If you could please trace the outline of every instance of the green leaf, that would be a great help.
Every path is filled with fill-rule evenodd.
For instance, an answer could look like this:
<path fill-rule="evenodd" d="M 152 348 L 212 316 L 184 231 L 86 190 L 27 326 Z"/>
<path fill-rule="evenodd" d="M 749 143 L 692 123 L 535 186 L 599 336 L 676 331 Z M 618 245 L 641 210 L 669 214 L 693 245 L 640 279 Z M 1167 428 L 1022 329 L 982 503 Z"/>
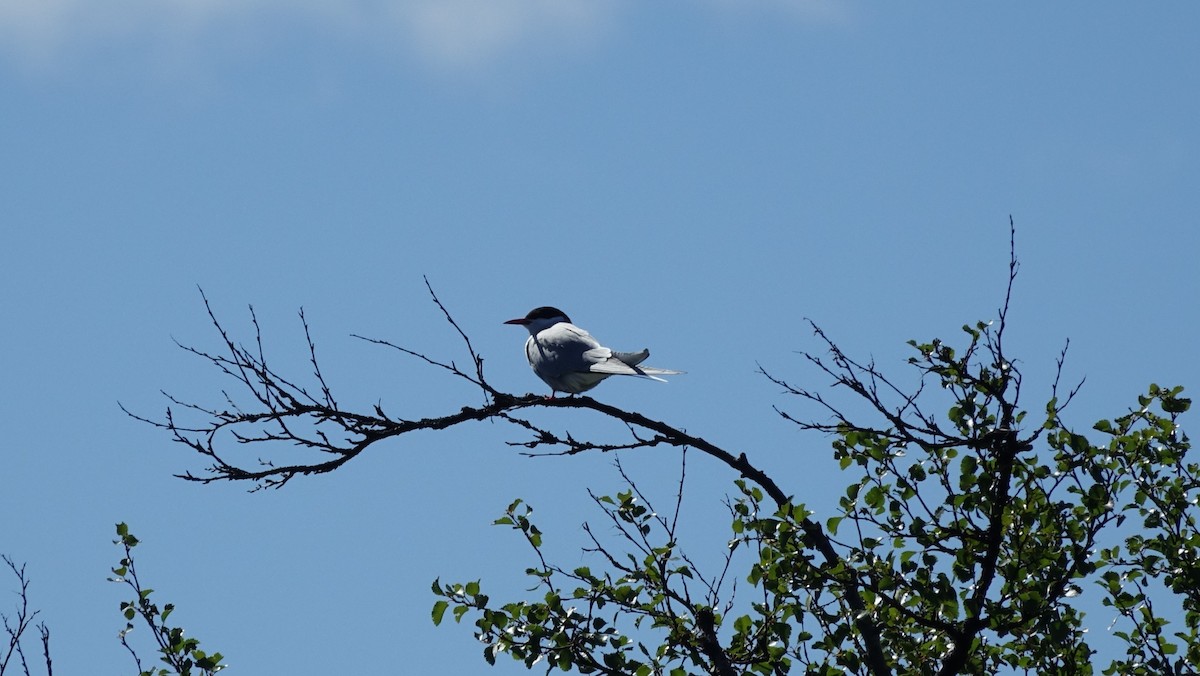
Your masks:
<path fill-rule="evenodd" d="M 826 525 L 828 530 L 831 535 L 836 535 L 840 524 L 844 517 L 832 517 L 827 520 Z"/>
<path fill-rule="evenodd" d="M 977 459 L 972 455 L 965 455 L 961 462 L 961 472 L 964 474 L 974 475 L 977 471 L 978 467 Z"/>
<path fill-rule="evenodd" d="M 432 611 L 432 620 L 435 626 L 440 626 L 445 612 L 449 606 L 449 602 L 445 600 L 439 600 L 434 604 Z"/>
<path fill-rule="evenodd" d="M 912 464 L 908 471 L 909 476 L 915 481 L 920 482 L 925 480 L 927 475 L 924 467 L 919 464 Z"/>
<path fill-rule="evenodd" d="M 877 510 L 882 510 L 885 496 L 883 489 L 880 486 L 876 485 L 869 489 L 865 497 L 865 501 L 867 505 Z"/>
<path fill-rule="evenodd" d="M 1175 414 L 1182 413 L 1188 410 L 1191 404 L 1191 400 L 1187 398 L 1177 398 L 1169 396 L 1163 398 L 1161 404 L 1163 411 Z"/>

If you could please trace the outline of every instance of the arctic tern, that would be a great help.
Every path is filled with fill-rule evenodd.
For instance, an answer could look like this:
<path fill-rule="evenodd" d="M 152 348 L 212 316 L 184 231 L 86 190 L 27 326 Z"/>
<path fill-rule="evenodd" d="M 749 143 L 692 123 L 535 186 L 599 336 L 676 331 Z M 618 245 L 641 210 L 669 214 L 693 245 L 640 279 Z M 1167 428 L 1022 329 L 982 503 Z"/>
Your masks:
<path fill-rule="evenodd" d="M 552 388 L 551 399 L 557 391 L 576 395 L 591 389 L 604 379 L 612 375 L 639 376 L 663 382 L 667 381 L 655 376 L 681 374 L 681 371 L 639 366 L 649 355 L 648 348 L 638 352 L 616 352 L 603 346 L 586 331 L 573 324 L 564 312 L 553 307 L 543 306 L 530 311 L 525 317 L 511 320 L 504 323 L 524 326 L 530 334 L 525 346 L 526 355 L 533 372 Z"/>

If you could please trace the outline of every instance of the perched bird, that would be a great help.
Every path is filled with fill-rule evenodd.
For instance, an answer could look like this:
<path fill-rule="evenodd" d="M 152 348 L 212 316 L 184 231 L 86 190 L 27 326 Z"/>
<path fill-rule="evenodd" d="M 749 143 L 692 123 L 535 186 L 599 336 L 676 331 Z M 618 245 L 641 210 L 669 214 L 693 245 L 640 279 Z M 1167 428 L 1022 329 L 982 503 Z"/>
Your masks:
<path fill-rule="evenodd" d="M 671 375 L 684 373 L 680 371 L 637 366 L 649 356 L 648 348 L 638 352 L 615 352 L 603 346 L 586 331 L 572 324 L 565 313 L 553 307 L 539 307 L 529 312 L 525 317 L 511 320 L 504 323 L 524 326 L 530 334 L 525 347 L 527 358 L 533 371 L 552 388 L 551 399 L 556 391 L 577 394 L 589 390 L 611 375 L 639 376 L 665 382 L 659 375 Z"/>

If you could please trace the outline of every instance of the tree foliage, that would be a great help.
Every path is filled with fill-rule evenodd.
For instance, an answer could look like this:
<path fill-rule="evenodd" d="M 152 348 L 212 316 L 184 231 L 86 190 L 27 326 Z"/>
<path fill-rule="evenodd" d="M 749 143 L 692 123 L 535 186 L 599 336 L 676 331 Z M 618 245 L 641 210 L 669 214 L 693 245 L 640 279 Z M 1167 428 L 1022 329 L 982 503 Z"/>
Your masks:
<path fill-rule="evenodd" d="M 136 594 L 132 600 L 120 602 L 120 610 L 127 623 L 118 635 L 120 642 L 135 662 L 139 676 L 211 676 L 224 668 L 222 655 L 216 653 L 209 655 L 199 649 L 199 640 L 185 635 L 182 628 L 169 626 L 166 621 L 175 608 L 169 602 L 161 608 L 152 600 L 153 590 L 142 586 L 137 574 L 132 550 L 140 543 L 123 522 L 116 526 L 118 538 L 114 543 L 122 546 L 124 553 L 109 581 L 125 584 Z M 23 564 L 19 566 L 7 555 L 0 555 L 1 559 L 17 579 L 18 587 L 15 613 L 11 616 L 0 611 L 0 619 L 8 639 L 8 647 L 0 651 L 0 676 L 19 673 L 23 676 L 31 676 L 37 669 L 30 668 L 32 657 L 26 655 L 24 639 L 40 611 L 30 609 L 28 592 L 30 583 Z M 137 617 L 142 618 L 151 631 L 157 643 L 161 661 L 167 667 L 144 669 L 140 657 L 128 639 Z M 47 676 L 53 676 L 53 662 L 50 645 L 50 629 L 44 621 L 36 625 L 40 640 L 42 668 Z"/>
<path fill-rule="evenodd" d="M 208 654 L 199 648 L 199 639 L 187 636 L 182 627 L 172 626 L 166 622 L 176 607 L 169 602 L 160 607 L 153 599 L 154 589 L 144 587 L 138 577 L 133 550 L 140 542 L 123 522 L 115 526 L 118 538 L 114 543 L 123 547 L 123 556 L 112 570 L 114 576 L 108 580 L 127 586 L 133 594 L 132 599 L 120 602 L 120 610 L 126 621 L 125 627 L 119 634 L 119 640 L 135 662 L 139 676 L 212 676 L 225 668 L 222 664 L 223 656 L 219 653 Z M 138 618 L 148 627 L 155 641 L 160 662 L 166 667 L 144 668 L 141 659 L 128 640 Z"/>
<path fill-rule="evenodd" d="M 914 343 L 913 365 L 954 402 L 942 415 L 926 414 L 918 398 L 900 393 L 874 366 L 855 363 L 830 343 L 831 364 L 809 357 L 838 383 L 871 402 L 886 425 L 870 426 L 855 422 L 819 395 L 776 380 L 796 396 L 819 403 L 832 414 L 829 422 L 797 424 L 834 434 L 834 459 L 858 477 L 819 526 L 806 506 L 769 497 L 760 486 L 739 478 L 732 509 L 730 553 L 740 548 L 752 552 L 744 579 L 754 587 L 753 600 L 740 606 L 719 594 L 729 563 L 715 580 L 703 577 L 680 551 L 671 526 L 632 491 L 596 499 L 634 554 L 620 555 L 592 540 L 606 570 L 566 569 L 544 562 L 539 532 L 526 506 L 516 502 L 497 523 L 518 529 L 537 555 L 538 566 L 527 571 L 546 590 L 542 598 L 496 605 L 475 584 L 436 584 L 435 623 L 449 607 L 456 619 L 472 614 L 489 662 L 503 651 L 531 666 L 540 661 L 586 673 L 622 674 L 863 673 L 1091 673 L 1095 651 L 1084 631 L 1083 614 L 1072 602 L 1090 584 L 1125 622 L 1113 634 L 1127 652 L 1102 671 L 1109 674 L 1188 674 L 1200 660 L 1197 607 L 1200 537 L 1196 529 L 1197 465 L 1185 462 L 1189 444 L 1176 419 L 1190 405 L 1178 388 L 1152 387 L 1127 414 L 1094 424 L 1095 441 L 1070 429 L 1060 417 L 1065 403 L 1052 396 L 1030 432 L 1018 431 L 1027 414 L 1016 405 L 1020 374 L 1001 350 L 1002 325 L 964 327 L 968 345 L 957 351 L 937 341 Z M 645 626 L 658 631 L 652 644 L 643 639 Z M 1167 609 L 1154 605 L 1155 592 L 1167 598 Z M 837 554 L 833 562 L 821 552 L 830 546 Z M 884 392 L 901 403 L 887 405 Z"/>
<path fill-rule="evenodd" d="M 477 582 L 434 582 L 433 622 L 470 620 L 489 664 L 506 654 L 528 665 L 591 674 L 890 674 L 894 673 L 1183 674 L 1200 662 L 1200 536 L 1196 524 L 1199 466 L 1187 457 L 1191 446 L 1178 421 L 1190 404 L 1179 387 L 1151 386 L 1127 412 L 1080 429 L 1064 415 L 1078 388 L 1060 387 L 1066 349 L 1059 355 L 1050 391 L 1031 409 L 1022 400 L 1023 373 L 1004 345 L 1017 262 L 1011 248 L 1007 290 L 996 320 L 965 325 L 960 340 L 911 341 L 906 386 L 873 363 L 852 358 L 814 324 L 821 352 L 804 354 L 827 389 L 816 390 L 764 371 L 764 376 L 819 415 L 816 419 L 778 408 L 783 420 L 832 439 L 833 459 L 849 479 L 838 504 L 810 505 L 795 500 L 805 486 L 784 487 L 751 461 L 749 450 L 723 448 L 672 424 L 585 397 L 551 399 L 502 393 L 485 380 L 483 359 L 430 287 L 432 299 L 466 347 L 468 369 L 378 339 L 365 339 L 411 356 L 475 386 L 484 402 L 431 418 L 406 419 L 377 405 L 368 412 L 343 409 L 322 375 L 306 322 L 301 315 L 313 372 L 305 386 L 269 366 L 256 318 L 250 346 L 234 341 L 204 302 L 224 345 L 216 354 L 185 346 L 232 378 L 241 389 L 216 407 L 175 399 L 162 419 L 141 417 L 208 461 L 204 472 L 182 477 L 198 482 L 245 481 L 255 488 L 279 488 L 297 476 L 331 472 L 384 439 L 481 420 L 506 422 L 528 436 L 518 444 L 528 455 L 628 451 L 657 446 L 675 446 L 689 463 L 696 453 L 731 469 L 730 541 L 715 570 L 701 570 L 685 552 L 676 529 L 686 472 L 682 472 L 673 510 L 660 513 L 632 479 L 622 493 L 592 496 L 604 520 L 620 535 L 617 546 L 588 533 L 591 566 L 564 566 L 549 560 L 530 505 L 516 499 L 495 523 L 518 533 L 532 552 L 530 597 L 497 602 Z M 552 408 L 580 408 L 625 424 L 630 435 L 616 439 L 585 439 L 554 429 Z M 1079 600 L 1097 594 L 1115 619 L 1110 635 L 1088 634 Z M 1094 666 L 1099 640 L 1113 656 L 1105 667 Z M 256 463 L 244 462 L 246 446 L 254 446 Z M 181 409 L 195 422 L 179 422 Z"/>

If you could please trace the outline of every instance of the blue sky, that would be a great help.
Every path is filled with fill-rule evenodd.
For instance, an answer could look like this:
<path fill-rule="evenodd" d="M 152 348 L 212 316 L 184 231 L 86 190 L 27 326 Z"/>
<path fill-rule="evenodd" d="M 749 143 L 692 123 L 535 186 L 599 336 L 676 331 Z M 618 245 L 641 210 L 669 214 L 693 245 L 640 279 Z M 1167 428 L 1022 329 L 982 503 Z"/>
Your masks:
<path fill-rule="evenodd" d="M 188 630 L 226 655 L 234 673 L 525 673 L 514 663 L 487 669 L 467 627 L 431 627 L 429 582 L 482 578 L 498 597 L 519 595 L 529 557 L 517 538 L 489 524 L 515 496 L 532 503 L 563 562 L 582 561 L 580 523 L 599 517 L 584 492 L 620 489 L 609 457 L 525 460 L 504 444 L 518 433 L 490 423 L 379 446 L 333 475 L 297 480 L 281 491 L 247 494 L 242 486 L 185 484 L 170 475 L 202 465 L 157 432 L 124 417 L 116 403 L 152 415 L 166 406 L 158 390 L 215 403 L 224 384 L 171 340 L 216 349 L 196 287 L 201 286 L 233 333 L 249 338 L 246 304 L 254 304 L 277 363 L 305 367 L 297 309 L 304 306 L 329 378 L 347 403 L 382 403 L 409 417 L 451 412 L 479 397 L 437 372 L 348 336 L 376 336 L 450 360 L 465 356 L 426 296 L 424 274 L 484 354 L 494 385 L 516 392 L 543 390 L 522 359 L 523 332 L 500 322 L 552 303 L 615 349 L 652 348 L 651 364 L 688 371 L 668 384 L 606 381 L 595 396 L 664 419 L 755 459 L 820 513 L 844 487 L 824 438 L 800 435 L 771 412 L 774 404 L 805 413 L 754 372 L 757 362 L 790 381 L 819 384 L 794 351 L 820 349 L 803 321 L 811 317 L 850 352 L 901 368 L 907 338 L 954 337 L 962 323 L 994 318 L 1003 294 L 1010 214 L 1015 219 L 1022 270 L 1015 292 L 1009 347 L 1027 369 L 1026 405 L 1040 411 L 1056 354 L 1070 337 L 1067 378 L 1088 380 L 1071 413 L 1078 426 L 1121 413 L 1149 383 L 1200 383 L 1195 357 L 1200 126 L 1198 7 L 1191 3 L 1020 3 L 1001 6 L 792 1 L 657 3 L 448 0 L 353 2 L 29 2 L 0 0 L 0 175 L 4 398 L 0 504 L 8 525 L 0 551 L 29 564 L 32 600 L 52 629 L 61 673 L 113 673 L 132 667 L 116 640 L 123 590 L 103 580 L 118 557 L 111 526 L 125 520 L 142 540 L 139 569 Z M 695 551 L 726 541 L 720 503 L 734 476 L 693 456 L 687 497 Z M 665 491 L 677 472 L 677 454 L 658 451 L 624 457 L 636 477 Z M 578 434 L 611 429 L 592 418 L 545 412 Z M 1112 618 L 1096 615 L 1093 642 Z"/>

